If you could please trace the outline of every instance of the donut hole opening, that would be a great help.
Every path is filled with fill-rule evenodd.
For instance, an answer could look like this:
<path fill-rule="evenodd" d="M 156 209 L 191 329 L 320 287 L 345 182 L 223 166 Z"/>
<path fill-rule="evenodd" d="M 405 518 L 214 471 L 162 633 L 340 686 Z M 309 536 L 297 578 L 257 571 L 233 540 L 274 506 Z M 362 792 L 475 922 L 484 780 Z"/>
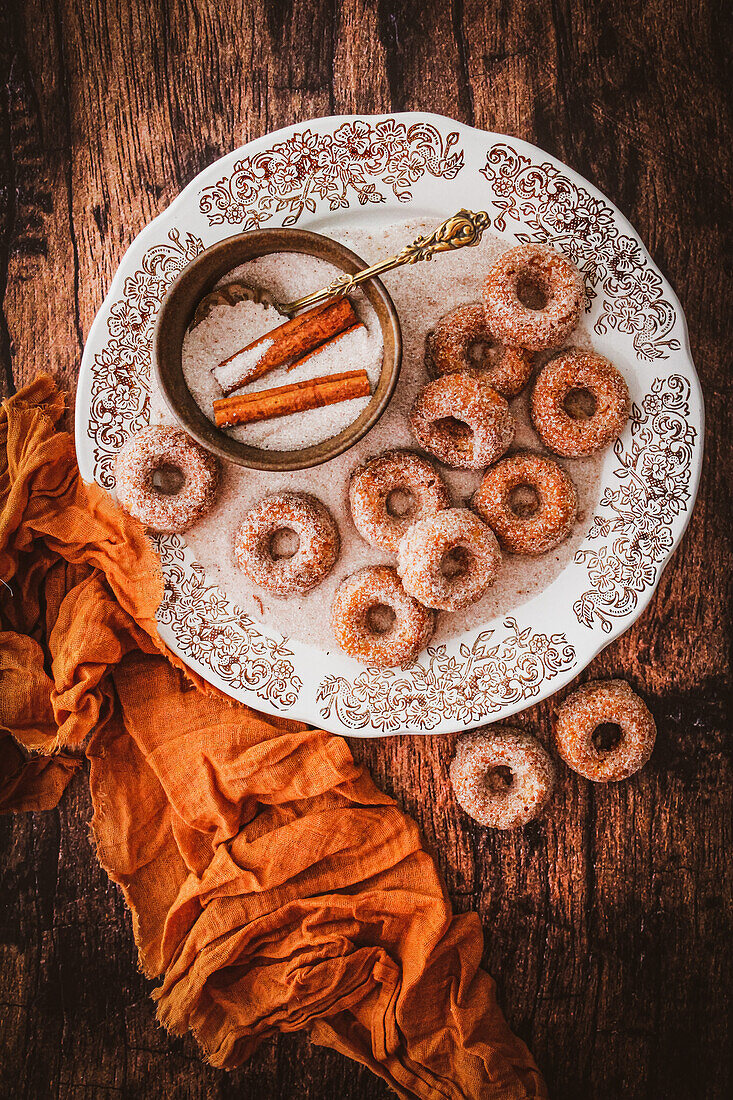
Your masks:
<path fill-rule="evenodd" d="M 445 578 L 449 580 L 456 580 L 466 575 L 469 569 L 472 555 L 468 549 L 460 545 L 449 548 L 443 555 L 440 564 L 440 571 Z"/>
<path fill-rule="evenodd" d="M 379 603 L 371 605 L 367 610 L 365 617 L 367 629 L 373 634 L 379 636 L 388 634 L 393 629 L 396 619 L 396 615 L 394 609 L 386 604 Z"/>
<path fill-rule="evenodd" d="M 389 516 L 396 519 L 401 519 L 410 515 L 414 510 L 415 503 L 413 495 L 410 491 L 402 488 L 398 488 L 391 491 L 387 496 L 385 504 L 386 510 Z"/>
<path fill-rule="evenodd" d="M 488 770 L 485 777 L 485 785 L 488 791 L 494 794 L 501 794 L 506 793 L 513 784 L 514 780 L 514 776 L 510 767 L 506 765 L 498 765 Z"/>
<path fill-rule="evenodd" d="M 527 483 L 514 486 L 509 492 L 507 500 L 508 508 L 517 519 L 529 519 L 537 515 L 541 506 L 541 499 L 536 487 Z"/>
<path fill-rule="evenodd" d="M 593 733 L 592 740 L 597 751 L 603 753 L 607 753 L 614 750 L 622 740 L 623 732 L 621 728 L 618 724 L 610 722 L 598 724 Z"/>
<path fill-rule="evenodd" d="M 491 368 L 495 366 L 500 355 L 501 349 L 501 345 L 486 338 L 479 338 L 470 342 L 466 351 L 466 357 L 470 366 L 476 368 Z"/>
<path fill-rule="evenodd" d="M 269 552 L 273 560 L 277 561 L 291 559 L 297 552 L 300 545 L 300 539 L 296 531 L 291 528 L 284 527 L 277 530 L 271 535 L 269 542 Z"/>
<path fill-rule="evenodd" d="M 546 308 L 550 298 L 547 290 L 535 276 L 525 273 L 518 278 L 516 286 L 516 295 L 520 303 L 528 309 L 535 311 L 540 311 Z"/>
<path fill-rule="evenodd" d="M 155 469 L 151 476 L 151 487 L 157 493 L 164 496 L 176 496 L 182 489 L 185 482 L 185 476 L 179 467 L 168 464 L 163 464 Z"/>
<path fill-rule="evenodd" d="M 468 424 L 454 417 L 451 416 L 438 419 L 434 423 L 434 429 L 439 433 L 448 437 L 457 450 L 468 450 L 471 446 L 473 435 L 473 431 Z"/>
<path fill-rule="evenodd" d="M 595 414 L 597 407 L 597 400 L 591 391 L 582 387 L 569 389 L 563 401 L 564 410 L 573 420 L 588 420 Z"/>

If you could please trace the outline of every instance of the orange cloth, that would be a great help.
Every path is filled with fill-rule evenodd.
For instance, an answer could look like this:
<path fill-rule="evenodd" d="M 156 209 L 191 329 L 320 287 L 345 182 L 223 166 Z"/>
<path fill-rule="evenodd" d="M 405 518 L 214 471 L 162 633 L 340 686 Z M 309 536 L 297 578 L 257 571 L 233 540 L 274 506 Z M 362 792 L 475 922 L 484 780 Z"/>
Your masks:
<path fill-rule="evenodd" d="M 81 483 L 69 435 L 54 430 L 63 405 L 51 378 L 42 377 L 4 405 L 0 420 L 0 794 L 2 810 L 54 806 L 79 761 L 67 751 L 86 745 L 94 810 L 92 826 L 101 862 L 128 899 L 142 968 L 162 980 L 155 993 L 160 1021 L 176 1033 L 191 1029 L 212 1065 L 230 1068 L 242 1062 L 266 1035 L 306 1028 L 314 1041 L 334 1048 L 368 1066 L 402 1097 L 545 1098 L 545 1087 L 526 1047 L 509 1030 L 496 1003 L 493 982 L 479 967 L 483 938 L 477 915 L 454 916 L 435 867 L 421 843 L 417 828 L 354 762 L 345 740 L 296 722 L 263 717 L 184 676 L 165 654 L 153 618 L 162 590 L 158 561 L 140 526 L 121 513 L 102 489 Z"/>

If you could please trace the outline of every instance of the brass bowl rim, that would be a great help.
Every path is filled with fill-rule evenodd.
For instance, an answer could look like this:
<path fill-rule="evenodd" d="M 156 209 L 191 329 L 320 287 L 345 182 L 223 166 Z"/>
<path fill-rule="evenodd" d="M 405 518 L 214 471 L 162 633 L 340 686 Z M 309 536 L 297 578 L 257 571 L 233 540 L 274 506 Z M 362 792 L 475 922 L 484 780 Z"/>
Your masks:
<path fill-rule="evenodd" d="M 267 228 L 248 231 L 224 239 L 208 247 L 191 261 L 170 285 L 164 297 L 155 323 L 152 341 L 152 365 L 154 376 L 168 408 L 184 431 L 208 451 L 224 461 L 256 470 L 286 471 L 313 468 L 338 456 L 358 443 L 384 414 L 399 379 L 402 355 L 402 338 L 400 322 L 394 302 L 380 279 L 374 278 L 362 284 L 362 289 L 378 316 L 384 343 L 384 355 L 379 381 L 368 406 L 355 421 L 329 439 L 294 450 L 269 450 L 242 443 L 215 426 L 197 405 L 183 378 L 182 363 L 183 340 L 198 303 L 229 272 L 251 259 L 278 252 L 293 252 L 316 256 L 349 273 L 354 273 L 368 265 L 361 257 L 332 238 L 308 230 L 291 228 Z"/>

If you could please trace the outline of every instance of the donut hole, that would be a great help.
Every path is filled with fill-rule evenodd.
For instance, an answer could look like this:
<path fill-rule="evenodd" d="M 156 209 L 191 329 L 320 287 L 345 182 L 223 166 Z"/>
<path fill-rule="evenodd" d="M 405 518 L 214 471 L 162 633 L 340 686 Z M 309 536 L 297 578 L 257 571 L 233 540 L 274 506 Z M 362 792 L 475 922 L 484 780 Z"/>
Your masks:
<path fill-rule="evenodd" d="M 498 765 L 489 769 L 485 776 L 485 785 L 488 791 L 493 794 L 505 794 L 513 784 L 514 780 L 514 776 L 510 767 L 506 765 Z"/>
<path fill-rule="evenodd" d="M 380 636 L 388 634 L 394 627 L 396 620 L 396 615 L 394 609 L 387 604 L 377 603 L 370 606 L 367 610 L 365 616 L 365 620 L 368 631 L 374 635 Z"/>
<path fill-rule="evenodd" d="M 541 507 L 541 499 L 536 487 L 528 483 L 524 483 L 515 486 L 509 491 L 507 499 L 508 508 L 517 519 L 529 519 L 537 515 Z"/>
<path fill-rule="evenodd" d="M 563 407 L 566 413 L 574 420 L 586 420 L 593 417 L 597 408 L 597 402 L 593 393 L 585 387 L 575 387 L 570 389 L 563 400 Z"/>
<path fill-rule="evenodd" d="M 386 510 L 389 516 L 396 519 L 402 519 L 408 516 L 414 511 L 415 503 L 413 494 L 408 490 L 401 488 L 396 488 L 389 493 L 386 498 L 385 505 Z"/>
<path fill-rule="evenodd" d="M 438 419 L 434 423 L 434 429 L 439 433 L 449 438 L 454 447 L 458 450 L 468 450 L 472 443 L 473 431 L 468 424 L 454 417 L 450 416 Z"/>
<path fill-rule="evenodd" d="M 448 549 L 443 555 L 440 562 L 440 571 L 445 578 L 449 580 L 456 580 L 466 575 L 469 570 L 472 556 L 469 550 L 463 546 L 457 545 Z"/>
<path fill-rule="evenodd" d="M 277 529 L 270 537 L 269 542 L 269 551 L 270 555 L 274 561 L 286 560 L 292 558 L 298 551 L 300 544 L 300 538 L 296 531 L 291 528 L 285 527 Z"/>
<path fill-rule="evenodd" d="M 162 464 L 153 471 L 150 479 L 152 489 L 157 493 L 164 496 L 175 496 L 181 491 L 185 483 L 185 476 L 180 468 L 171 464 Z"/>
<path fill-rule="evenodd" d="M 529 273 L 524 273 L 519 276 L 516 286 L 516 295 L 519 301 L 525 308 L 535 311 L 540 311 L 546 308 L 550 298 L 547 289 L 537 277 Z"/>
<path fill-rule="evenodd" d="M 496 365 L 501 352 L 501 345 L 488 339 L 483 337 L 479 337 L 468 344 L 466 351 L 466 358 L 470 366 L 476 368 L 491 368 Z"/>
<path fill-rule="evenodd" d="M 592 741 L 597 751 L 601 753 L 607 753 L 613 751 L 620 743 L 623 736 L 623 731 L 618 723 L 606 722 L 598 725 L 595 729 L 592 735 Z"/>

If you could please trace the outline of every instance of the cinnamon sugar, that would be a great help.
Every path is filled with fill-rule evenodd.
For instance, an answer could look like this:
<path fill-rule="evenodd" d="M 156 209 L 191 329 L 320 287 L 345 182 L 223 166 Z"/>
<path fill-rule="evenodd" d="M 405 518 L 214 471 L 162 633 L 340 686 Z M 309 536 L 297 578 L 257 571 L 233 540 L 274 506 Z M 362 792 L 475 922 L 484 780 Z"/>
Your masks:
<path fill-rule="evenodd" d="M 224 389 L 244 373 L 254 370 L 273 343 L 265 339 L 247 352 L 241 349 L 283 323 L 284 317 L 273 308 L 247 299 L 232 305 L 216 305 L 207 317 L 185 336 L 182 354 L 183 375 L 194 399 L 208 418 L 214 420 L 213 401 L 224 397 Z M 294 366 L 286 364 L 270 371 L 232 393 L 250 393 L 345 371 L 365 369 L 373 392 L 379 379 L 383 356 L 383 343 L 378 317 L 363 293 L 357 290 L 350 298 L 361 324 L 307 356 Z M 267 449 L 294 450 L 329 439 L 353 423 L 369 404 L 369 395 L 325 407 L 299 412 L 295 415 L 226 429 L 229 434 L 246 444 Z M 228 273 L 224 282 L 240 281 L 271 292 L 276 300 L 287 301 L 321 288 L 342 272 L 318 258 L 298 253 L 276 253 L 254 259 Z"/>
<path fill-rule="evenodd" d="M 243 376 L 249 375 L 263 360 L 267 352 L 273 345 L 273 338 L 265 338 L 252 347 L 243 349 L 220 363 L 212 369 L 212 374 L 224 393 L 229 392 Z M 242 315 L 253 312 L 251 307 L 259 304 L 245 300 L 234 306 L 221 305 L 220 323 L 224 327 L 227 323 L 227 310 L 238 310 Z"/>

